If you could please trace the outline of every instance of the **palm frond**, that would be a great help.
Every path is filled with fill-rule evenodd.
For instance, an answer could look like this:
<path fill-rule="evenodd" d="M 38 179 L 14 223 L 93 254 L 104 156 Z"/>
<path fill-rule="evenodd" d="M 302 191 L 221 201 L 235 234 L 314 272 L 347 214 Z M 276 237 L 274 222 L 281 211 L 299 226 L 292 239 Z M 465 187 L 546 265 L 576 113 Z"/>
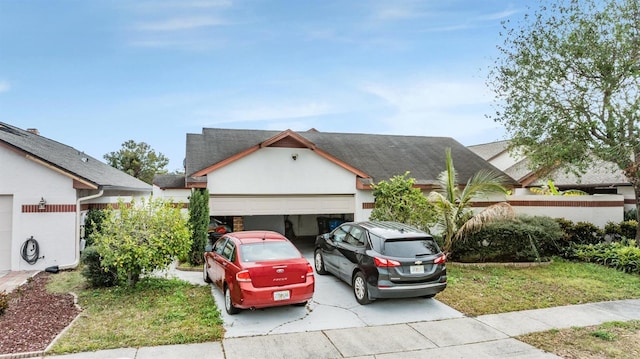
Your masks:
<path fill-rule="evenodd" d="M 511 205 L 506 202 L 502 202 L 495 204 L 488 207 L 474 216 L 458 229 L 455 235 L 456 239 L 462 238 L 468 234 L 473 233 L 479 230 L 488 223 L 500 219 L 511 219 L 515 218 L 515 213 Z"/>

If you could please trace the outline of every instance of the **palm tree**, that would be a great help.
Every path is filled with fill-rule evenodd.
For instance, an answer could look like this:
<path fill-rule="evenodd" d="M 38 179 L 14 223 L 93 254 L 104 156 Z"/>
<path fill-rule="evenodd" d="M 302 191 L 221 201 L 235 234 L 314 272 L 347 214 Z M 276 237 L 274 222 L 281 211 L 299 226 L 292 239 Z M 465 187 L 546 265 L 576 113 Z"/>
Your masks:
<path fill-rule="evenodd" d="M 489 221 L 505 218 L 513 218 L 515 215 L 510 205 L 505 202 L 492 205 L 475 215 L 468 209 L 472 199 L 485 196 L 494 193 L 505 193 L 509 191 L 503 186 L 505 179 L 501 174 L 486 170 L 481 170 L 469 179 L 464 187 L 457 186 L 457 175 L 453 165 L 450 148 L 446 148 L 446 170 L 439 175 L 438 179 L 440 190 L 431 192 L 428 197 L 429 201 L 433 204 L 437 215 L 437 224 L 443 231 L 443 251 L 450 255 L 453 242 L 467 234 L 478 230 Z"/>

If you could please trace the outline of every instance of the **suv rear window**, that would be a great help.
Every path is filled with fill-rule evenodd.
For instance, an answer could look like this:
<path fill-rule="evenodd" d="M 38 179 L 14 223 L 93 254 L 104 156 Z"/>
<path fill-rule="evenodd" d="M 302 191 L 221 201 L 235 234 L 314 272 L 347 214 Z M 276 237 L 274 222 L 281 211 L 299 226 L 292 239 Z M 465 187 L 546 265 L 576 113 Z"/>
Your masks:
<path fill-rule="evenodd" d="M 440 251 L 435 241 L 431 238 L 407 238 L 403 239 L 399 239 L 387 240 L 382 243 L 381 254 L 396 257 L 408 257 L 412 258 L 422 256 L 436 254 L 440 252 Z"/>
<path fill-rule="evenodd" d="M 240 255 L 242 262 L 250 262 L 287 259 L 300 258 L 301 256 L 299 252 L 294 245 L 289 242 L 283 241 L 266 241 L 256 243 L 244 244 L 240 246 Z"/>

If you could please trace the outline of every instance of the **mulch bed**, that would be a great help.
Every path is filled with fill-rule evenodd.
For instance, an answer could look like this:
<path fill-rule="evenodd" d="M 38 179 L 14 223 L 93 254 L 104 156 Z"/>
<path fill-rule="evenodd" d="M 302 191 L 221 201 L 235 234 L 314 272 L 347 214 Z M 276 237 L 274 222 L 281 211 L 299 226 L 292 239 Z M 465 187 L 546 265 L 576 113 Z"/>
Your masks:
<path fill-rule="evenodd" d="M 56 294 L 48 293 L 45 288 L 50 276 L 55 274 L 41 272 L 13 291 L 9 295 L 9 305 L 4 314 L 0 315 L 0 355 L 9 354 L 44 351 L 47 347 L 64 328 L 68 326 L 81 311 L 75 304 L 73 294 Z"/>

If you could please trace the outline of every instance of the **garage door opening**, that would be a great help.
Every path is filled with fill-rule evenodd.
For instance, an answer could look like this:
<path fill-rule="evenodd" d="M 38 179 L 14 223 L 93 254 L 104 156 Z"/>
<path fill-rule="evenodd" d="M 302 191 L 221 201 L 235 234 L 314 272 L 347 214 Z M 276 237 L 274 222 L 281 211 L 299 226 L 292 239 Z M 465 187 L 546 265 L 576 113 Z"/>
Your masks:
<path fill-rule="evenodd" d="M 277 232 L 284 235 L 305 254 L 309 249 L 312 253 L 316 236 L 331 231 L 340 224 L 349 221 L 353 221 L 354 217 L 354 213 L 341 213 L 337 214 L 316 214 L 312 215 L 308 214 L 294 215 L 252 215 L 237 217 L 211 217 L 218 222 L 231 223 L 231 228 L 233 231 L 246 230 L 268 230 Z"/>

